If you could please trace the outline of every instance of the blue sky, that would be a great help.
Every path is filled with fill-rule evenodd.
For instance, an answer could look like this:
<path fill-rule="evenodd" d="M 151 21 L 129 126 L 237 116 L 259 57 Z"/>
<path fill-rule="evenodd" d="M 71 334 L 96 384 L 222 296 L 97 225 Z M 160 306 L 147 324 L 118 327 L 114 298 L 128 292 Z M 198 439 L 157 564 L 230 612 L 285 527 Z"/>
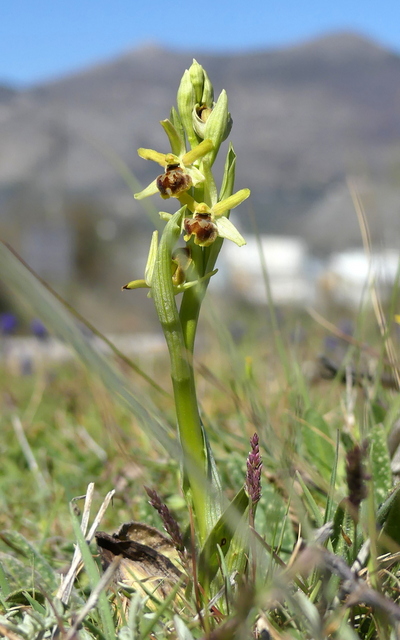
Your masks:
<path fill-rule="evenodd" d="M 151 41 L 190 53 L 193 49 L 214 52 L 260 49 L 291 44 L 332 31 L 341 30 L 357 31 L 400 53 L 400 0 L 329 0 L 198 0 L 196 2 L 173 0 L 0 0 L 0 82 L 22 85 L 31 84 L 71 73 Z"/>

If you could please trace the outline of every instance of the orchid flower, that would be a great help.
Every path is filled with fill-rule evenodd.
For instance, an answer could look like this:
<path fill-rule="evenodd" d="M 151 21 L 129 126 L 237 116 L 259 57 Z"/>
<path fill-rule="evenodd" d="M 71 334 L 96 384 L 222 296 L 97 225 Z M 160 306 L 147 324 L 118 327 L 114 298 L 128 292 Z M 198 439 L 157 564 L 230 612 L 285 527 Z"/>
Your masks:
<path fill-rule="evenodd" d="M 165 199 L 172 197 L 179 197 L 181 194 L 192 186 L 196 186 L 205 180 L 203 173 L 193 164 L 212 150 L 213 144 L 210 139 L 206 139 L 190 151 L 176 155 L 172 153 L 164 154 L 151 149 L 139 148 L 137 153 L 141 158 L 154 161 L 161 165 L 164 169 L 164 173 L 159 176 L 154 180 L 142 191 L 134 195 L 135 199 L 139 200 L 158 193 Z"/>

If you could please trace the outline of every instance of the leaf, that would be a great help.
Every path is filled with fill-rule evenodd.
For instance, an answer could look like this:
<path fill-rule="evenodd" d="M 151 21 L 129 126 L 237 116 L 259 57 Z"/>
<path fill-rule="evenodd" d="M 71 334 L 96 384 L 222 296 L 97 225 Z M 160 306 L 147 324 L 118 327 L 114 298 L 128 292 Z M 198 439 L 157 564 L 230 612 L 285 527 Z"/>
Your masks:
<path fill-rule="evenodd" d="M 210 531 L 222 515 L 222 504 L 223 494 L 221 481 L 206 431 L 202 424 L 202 429 L 205 446 L 205 453 L 207 464 L 207 477 L 209 485 L 207 497 L 207 525 L 208 531 Z"/>
<path fill-rule="evenodd" d="M 376 504 L 380 504 L 385 500 L 393 485 L 391 467 L 386 435 L 385 430 L 382 424 L 376 424 L 371 430 L 369 434 L 371 467 Z"/>
<path fill-rule="evenodd" d="M 244 515 L 249 505 L 249 499 L 243 487 L 231 502 L 218 520 L 208 536 L 202 549 L 199 557 L 198 572 L 199 583 L 206 589 L 205 585 L 209 585 L 215 576 L 219 568 L 218 545 L 221 549 L 225 557 L 230 549 L 233 538 L 241 523 Z M 227 569 L 231 570 L 230 565 Z"/>
<path fill-rule="evenodd" d="M 400 483 L 392 492 L 378 510 L 377 519 L 377 524 L 382 527 L 382 532 L 389 537 L 400 546 Z"/>
<path fill-rule="evenodd" d="M 345 511 L 343 508 L 342 502 L 338 504 L 333 520 L 331 539 L 333 550 L 336 553 L 338 546 L 342 539 L 341 533 L 344 520 L 345 516 Z"/>
<path fill-rule="evenodd" d="M 313 518 L 315 522 L 316 527 L 318 528 L 322 527 L 324 523 L 322 515 L 319 508 L 314 499 L 310 491 L 304 481 L 299 472 L 296 472 L 296 476 L 299 483 L 303 491 L 304 495 L 305 504 L 310 514 Z"/>
<path fill-rule="evenodd" d="M 176 614 L 174 617 L 174 624 L 176 631 L 178 639 L 179 640 L 194 640 L 192 634 L 182 620 Z"/>
<path fill-rule="evenodd" d="M 320 414 L 315 409 L 311 408 L 305 412 L 302 427 L 303 441 L 309 457 L 317 468 L 323 477 L 326 477 L 329 472 L 330 475 L 335 459 L 335 444 L 331 437 L 331 434 L 329 426 Z"/>
<path fill-rule="evenodd" d="M 295 542 L 295 538 L 290 519 L 288 515 L 288 505 L 270 482 L 263 483 L 261 499 L 258 505 L 257 512 L 255 518 L 255 529 L 265 540 L 271 546 L 287 550 L 289 558 Z"/>
<path fill-rule="evenodd" d="M 18 532 L 3 530 L 0 534 L 0 538 L 12 549 L 29 560 L 30 564 L 30 572 L 33 568 L 35 572 L 35 582 L 37 578 L 39 584 L 34 586 L 38 586 L 47 591 L 55 591 L 58 586 L 58 580 L 55 572 L 47 561 L 35 548 L 32 544 L 27 541 L 23 535 Z"/>

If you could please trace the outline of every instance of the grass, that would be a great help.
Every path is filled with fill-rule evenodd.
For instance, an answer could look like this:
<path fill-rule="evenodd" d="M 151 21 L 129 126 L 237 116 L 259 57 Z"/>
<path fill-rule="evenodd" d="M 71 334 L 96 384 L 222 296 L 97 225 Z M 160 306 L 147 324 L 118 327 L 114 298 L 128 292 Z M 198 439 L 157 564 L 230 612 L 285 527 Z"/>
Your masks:
<path fill-rule="evenodd" d="M 86 637 L 216 637 L 249 637 L 255 624 L 266 626 L 273 638 L 319 638 L 394 637 L 395 620 L 388 604 L 397 602 L 398 513 L 396 492 L 384 516 L 381 512 L 393 482 L 386 439 L 398 416 L 398 395 L 375 380 L 357 387 L 342 384 L 339 379 L 310 381 L 303 373 L 304 363 L 320 352 L 324 331 L 313 322 L 296 313 L 286 319 L 281 336 L 288 367 L 279 359 L 266 321 L 253 319 L 252 332 L 237 344 L 213 312 L 203 328 L 206 341 L 196 366 L 201 407 L 226 497 L 231 498 L 243 487 L 250 436 L 257 431 L 263 460 L 262 493 L 255 520 L 258 565 L 254 591 L 247 584 L 233 584 L 222 557 L 219 572 L 227 585 L 211 613 L 199 618 L 193 596 L 186 595 L 185 607 L 174 605 L 174 599 L 149 606 L 153 598 L 128 591 L 108 591 L 111 609 L 104 600 L 86 613 L 80 634 Z M 70 606 L 61 610 L 54 597 L 60 571 L 65 571 L 71 561 L 76 536 L 68 502 L 85 493 L 88 482 L 95 482 L 93 509 L 98 508 L 107 492 L 115 488 L 115 495 L 101 522 L 101 529 L 113 533 L 121 523 L 136 520 L 163 529 L 157 512 L 149 505 L 143 486 L 155 487 L 184 529 L 189 525 L 187 509 L 180 489 L 179 464 L 146 433 L 131 412 L 115 400 L 92 374 L 76 362 L 21 378 L 2 371 L 1 387 L 6 409 L 2 415 L 1 548 L 2 632 L 7 638 L 50 636 L 56 627 L 66 635 L 73 619 L 95 588 L 96 578 L 84 572 L 77 578 Z M 346 452 L 366 437 L 370 440 L 366 477 L 368 496 L 363 502 L 358 526 L 339 506 L 348 493 L 345 465 Z M 344 576 L 368 538 L 373 552 L 363 560 L 361 585 L 374 587 L 357 598 L 357 582 L 346 593 Z M 157 403 L 167 421 L 173 423 L 172 396 L 163 395 L 125 368 L 124 374 L 133 378 L 137 389 Z M 333 520 L 336 531 L 323 545 L 316 547 L 314 528 Z M 158 383 L 170 393 L 167 371 L 160 355 Z M 382 353 L 383 343 L 372 331 L 370 346 Z M 295 328 L 302 324 L 303 339 L 300 344 L 292 341 Z M 23 446 L 16 422 L 20 421 L 29 449 Z M 357 361 L 357 347 L 351 347 L 345 357 Z M 300 535 L 309 543 L 302 552 L 296 543 Z M 304 567 L 306 550 L 311 573 Z M 381 534 L 374 526 L 380 517 Z M 83 500 L 72 503 L 82 510 Z M 90 547 L 96 560 L 96 547 Z"/>

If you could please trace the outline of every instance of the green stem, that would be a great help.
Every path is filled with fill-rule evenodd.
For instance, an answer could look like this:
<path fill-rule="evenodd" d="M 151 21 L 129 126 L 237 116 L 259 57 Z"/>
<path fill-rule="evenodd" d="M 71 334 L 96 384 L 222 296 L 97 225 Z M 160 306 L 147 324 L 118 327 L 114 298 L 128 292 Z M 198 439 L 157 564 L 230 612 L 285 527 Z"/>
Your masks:
<path fill-rule="evenodd" d="M 183 296 L 179 314 L 186 348 L 192 355 L 194 351 L 194 346 L 201 304 L 203 297 L 201 289 L 202 285 L 198 285 L 185 291 Z"/>
<path fill-rule="evenodd" d="M 180 225 L 182 216 L 186 208 L 184 207 L 173 216 L 166 226 L 160 241 L 152 282 L 152 292 L 157 312 L 166 340 L 170 356 L 171 372 L 179 433 L 182 448 L 185 472 L 185 477 L 189 484 L 193 506 L 197 522 L 200 542 L 204 542 L 207 532 L 207 514 L 206 457 L 205 446 L 198 408 L 196 394 L 192 358 L 187 348 L 176 304 L 171 275 L 171 265 L 172 251 L 180 233 Z"/>

